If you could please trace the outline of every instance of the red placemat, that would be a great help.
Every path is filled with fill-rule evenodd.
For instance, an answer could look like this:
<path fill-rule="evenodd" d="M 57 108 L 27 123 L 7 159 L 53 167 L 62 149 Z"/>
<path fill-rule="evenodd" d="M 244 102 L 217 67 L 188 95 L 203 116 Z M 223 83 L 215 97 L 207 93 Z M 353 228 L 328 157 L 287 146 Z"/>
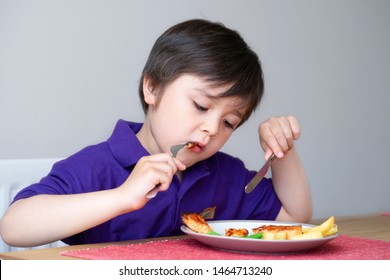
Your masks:
<path fill-rule="evenodd" d="M 242 260 L 254 260 L 258 259 L 269 260 L 287 260 L 291 259 L 300 260 L 363 260 L 367 259 L 376 260 L 386 260 L 390 259 L 390 242 L 345 236 L 341 236 L 315 249 L 308 251 L 296 253 L 261 254 L 251 253 L 241 253 L 229 252 L 216 249 L 203 244 L 193 239 L 182 239 L 155 241 L 140 244 L 114 245 L 101 248 L 62 251 L 60 255 L 85 259 L 98 260 Z"/>

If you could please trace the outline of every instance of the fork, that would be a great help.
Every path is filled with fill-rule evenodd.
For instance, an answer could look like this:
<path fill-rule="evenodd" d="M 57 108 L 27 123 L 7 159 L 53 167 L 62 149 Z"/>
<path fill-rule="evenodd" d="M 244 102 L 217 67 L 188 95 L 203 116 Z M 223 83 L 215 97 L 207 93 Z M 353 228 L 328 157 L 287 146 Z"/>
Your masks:
<path fill-rule="evenodd" d="M 186 142 L 188 143 L 176 145 L 171 147 L 170 150 L 173 157 L 175 158 L 177 154 L 182 148 L 186 147 L 190 149 L 191 148 L 195 146 L 196 144 L 193 142 Z"/>
<path fill-rule="evenodd" d="M 178 152 L 185 147 L 190 148 L 194 147 L 196 144 L 193 142 L 186 142 L 186 143 L 173 146 L 171 146 L 170 150 L 173 158 L 175 158 L 176 157 Z M 155 197 L 156 196 L 158 192 L 158 187 L 162 184 L 158 184 L 150 191 L 146 194 L 146 198 L 148 198 L 150 199 Z"/>

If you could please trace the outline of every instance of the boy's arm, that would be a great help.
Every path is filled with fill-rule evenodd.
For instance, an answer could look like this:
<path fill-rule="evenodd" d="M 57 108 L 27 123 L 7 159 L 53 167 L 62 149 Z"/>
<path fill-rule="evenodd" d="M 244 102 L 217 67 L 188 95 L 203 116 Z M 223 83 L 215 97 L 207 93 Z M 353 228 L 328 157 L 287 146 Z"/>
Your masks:
<path fill-rule="evenodd" d="M 282 208 L 277 217 L 276 220 L 283 221 L 308 222 L 312 215 L 312 200 L 309 185 L 302 165 L 299 159 L 295 148 L 293 148 L 281 159 L 274 160 L 272 164 L 272 179 L 275 190 L 282 204 Z"/>
<path fill-rule="evenodd" d="M 294 141 L 300 137 L 301 130 L 298 122 L 295 117 L 291 116 L 285 117 L 273 117 L 259 125 L 259 132 L 260 142 L 265 154 L 266 159 L 273 153 L 278 157 L 273 162 L 271 166 L 272 172 L 272 179 L 275 190 L 282 204 L 282 207 L 276 219 L 282 221 L 306 222 L 311 219 L 312 211 L 312 203 L 310 189 L 304 170 L 294 145 Z"/>
<path fill-rule="evenodd" d="M 50 243 L 78 233 L 102 223 L 122 213 L 118 205 L 119 194 L 117 189 L 80 194 L 64 195 L 39 195 L 17 201 L 12 204 L 3 217 L 0 224 L 0 231 L 3 239 L 8 245 L 19 247 L 27 247 L 40 245 Z"/>
<path fill-rule="evenodd" d="M 0 232 L 4 241 L 11 246 L 28 247 L 50 243 L 76 234 L 103 223 L 119 215 L 142 208 L 149 200 L 145 195 L 157 185 L 159 185 L 159 191 L 164 191 L 168 189 L 173 176 L 177 170 L 185 170 L 185 165 L 175 158 L 174 160 L 170 154 L 156 154 L 141 158 L 126 181 L 120 186 L 114 189 L 78 194 L 56 195 L 37 195 L 29 198 L 21 199 L 13 203 L 0 221 Z"/>

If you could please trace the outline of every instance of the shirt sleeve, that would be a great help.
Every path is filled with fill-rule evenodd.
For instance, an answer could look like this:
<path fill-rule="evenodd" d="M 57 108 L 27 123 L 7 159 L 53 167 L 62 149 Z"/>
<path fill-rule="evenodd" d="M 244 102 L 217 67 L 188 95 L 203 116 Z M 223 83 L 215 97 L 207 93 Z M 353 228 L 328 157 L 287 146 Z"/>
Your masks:
<path fill-rule="evenodd" d="M 37 183 L 35 183 L 23 189 L 17 193 L 12 202 L 22 199 L 28 198 L 36 195 L 45 194 L 57 195 L 62 194 L 69 194 L 75 192 L 72 188 L 75 184 L 74 176 L 72 169 L 68 164 L 66 160 L 64 160 L 54 164 L 51 170 L 48 175 L 44 177 Z"/>
<path fill-rule="evenodd" d="M 14 201 L 40 194 L 50 194 L 55 195 L 84 193 L 108 189 L 116 187 L 126 179 L 129 173 L 114 160 L 106 143 L 90 146 L 85 148 L 71 156 L 54 164 L 48 175 L 44 177 L 37 183 L 31 185 L 22 190 L 15 196 Z"/>

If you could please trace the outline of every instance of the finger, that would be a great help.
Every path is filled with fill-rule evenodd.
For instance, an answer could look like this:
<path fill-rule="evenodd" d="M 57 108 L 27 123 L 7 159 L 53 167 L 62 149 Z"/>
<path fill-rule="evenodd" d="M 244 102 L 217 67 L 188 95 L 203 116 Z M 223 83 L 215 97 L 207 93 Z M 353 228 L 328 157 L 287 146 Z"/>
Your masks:
<path fill-rule="evenodd" d="M 171 161 L 161 162 L 157 163 L 156 167 L 160 169 L 158 170 L 163 173 L 160 174 L 160 183 L 165 187 L 166 183 L 169 186 L 170 183 L 174 174 L 176 173 L 177 169 L 175 162 L 173 160 Z"/>
<path fill-rule="evenodd" d="M 278 157 L 281 157 L 292 148 L 294 144 L 293 133 L 292 133 L 289 121 L 287 117 L 279 117 L 277 118 L 271 118 L 269 122 L 270 122 L 270 129 L 278 144 L 278 146 L 273 146 L 274 152 Z M 279 147 L 282 150 L 283 154 L 279 151 Z"/>
<path fill-rule="evenodd" d="M 171 176 L 175 173 L 178 169 L 183 170 L 185 169 L 185 165 L 182 162 L 175 159 L 169 154 L 167 153 L 160 153 L 162 154 L 157 154 L 150 156 L 149 160 L 157 167 L 163 170 Z"/>
<path fill-rule="evenodd" d="M 280 149 L 284 152 L 288 151 L 289 144 L 286 137 L 286 134 L 288 130 L 289 129 L 285 128 L 287 121 L 283 122 L 282 118 L 277 120 L 276 119 L 271 127 L 270 125 L 270 130 L 276 141 L 278 145 L 277 147 L 275 144 L 275 148 L 277 149 L 281 148 Z"/>
<path fill-rule="evenodd" d="M 146 194 L 146 198 L 151 199 L 155 197 L 159 191 L 159 185 L 158 185 Z"/>
<path fill-rule="evenodd" d="M 172 177 L 167 168 L 163 168 L 159 167 L 150 171 L 152 178 L 153 183 L 147 195 L 148 199 L 153 197 L 160 191 L 166 191 L 169 187 L 171 183 L 172 179 Z M 165 164 L 166 166 L 169 164 Z"/>
<path fill-rule="evenodd" d="M 181 171 L 184 171 L 186 168 L 185 164 L 178 159 L 177 158 L 173 158 L 175 164 L 177 169 Z"/>
<path fill-rule="evenodd" d="M 295 140 L 299 139 L 299 138 L 301 134 L 301 127 L 297 119 L 293 116 L 288 116 L 287 118 L 290 124 L 291 130 L 293 135 L 293 139 Z"/>
<path fill-rule="evenodd" d="M 175 164 L 173 160 L 169 160 L 169 157 L 166 157 L 167 161 L 157 161 L 156 158 L 152 159 L 151 157 L 146 158 L 146 157 L 140 160 L 137 165 L 139 165 L 139 171 L 143 178 L 150 182 L 150 190 L 158 186 L 161 190 L 165 190 L 168 188 L 173 176 L 177 169 Z"/>
<path fill-rule="evenodd" d="M 172 172 L 171 176 L 173 176 L 178 170 L 183 171 L 186 169 L 186 165 L 180 160 L 171 156 L 170 155 L 166 163 L 172 168 Z"/>
<path fill-rule="evenodd" d="M 156 157 L 156 161 L 164 161 L 168 163 L 173 169 L 173 173 L 174 173 L 178 170 L 180 170 L 182 171 L 186 169 L 186 167 L 184 163 L 180 160 L 177 158 L 172 157 L 172 155 L 167 153 L 163 153 L 165 154 L 160 154 L 160 156 L 158 157 Z"/>
<path fill-rule="evenodd" d="M 281 145 L 283 149 L 284 152 L 286 152 L 294 147 L 294 137 L 291 125 L 289 120 L 287 117 L 283 117 L 279 119 L 280 125 L 280 126 L 283 132 L 285 140 L 281 143 L 284 143 Z"/>
<path fill-rule="evenodd" d="M 274 120 L 269 120 L 269 121 L 270 123 L 265 123 L 261 126 L 260 132 L 260 136 L 263 148 L 265 150 L 267 158 L 270 154 L 274 153 L 279 158 L 284 156 L 284 154 L 282 148 L 279 144 L 277 137 L 279 136 L 275 136 L 275 132 L 276 134 L 280 133 L 283 134 L 282 130 L 279 127 L 279 130 L 275 128 L 275 123 L 271 124 L 270 124 Z M 271 150 L 271 153 L 268 151 Z"/>
<path fill-rule="evenodd" d="M 264 157 L 264 158 L 266 162 L 273 153 L 273 151 L 269 148 L 267 148 L 265 152 Z"/>

